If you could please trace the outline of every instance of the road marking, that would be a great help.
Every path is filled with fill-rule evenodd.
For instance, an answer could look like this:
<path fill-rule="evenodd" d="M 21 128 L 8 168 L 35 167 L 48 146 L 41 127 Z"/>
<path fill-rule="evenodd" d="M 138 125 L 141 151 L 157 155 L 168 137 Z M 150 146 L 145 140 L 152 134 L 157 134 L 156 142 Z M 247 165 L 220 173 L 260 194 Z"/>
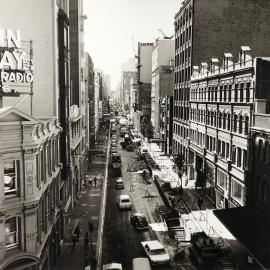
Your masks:
<path fill-rule="evenodd" d="M 106 204 L 107 187 L 108 171 L 109 151 L 110 141 L 110 137 L 108 140 L 107 150 L 107 154 L 106 159 L 104 183 L 103 187 L 101 203 L 100 212 L 100 220 L 98 229 L 98 233 L 96 249 L 97 259 L 98 260 L 97 265 L 97 269 L 101 269 L 101 262 L 102 246 L 102 242 L 104 227 L 105 212 Z M 110 129 L 108 131 L 110 134 Z"/>
<path fill-rule="evenodd" d="M 85 203 L 83 204 L 81 204 L 81 206 L 86 207 L 88 205 Z"/>
<path fill-rule="evenodd" d="M 93 197 L 97 197 L 102 195 L 99 193 L 97 194 L 91 194 L 88 196 Z"/>
<path fill-rule="evenodd" d="M 96 207 L 96 205 L 94 204 L 88 206 L 92 207 Z"/>

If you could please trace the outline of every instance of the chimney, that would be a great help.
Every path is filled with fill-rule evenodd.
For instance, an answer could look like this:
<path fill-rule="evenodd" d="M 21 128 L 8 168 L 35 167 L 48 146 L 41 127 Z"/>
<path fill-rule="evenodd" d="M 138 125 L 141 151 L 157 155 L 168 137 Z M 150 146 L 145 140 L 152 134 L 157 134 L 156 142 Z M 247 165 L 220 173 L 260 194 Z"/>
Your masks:
<path fill-rule="evenodd" d="M 249 46 L 241 46 L 239 56 L 239 63 L 242 64 L 242 63 L 244 64 L 252 60 L 251 50 Z"/>
<path fill-rule="evenodd" d="M 228 70 L 228 68 L 233 66 L 233 57 L 231 53 L 224 53 L 223 62 L 223 64 L 224 70 Z"/>
<path fill-rule="evenodd" d="M 193 77 L 197 77 L 199 74 L 199 66 L 193 66 L 192 78 Z"/>
<path fill-rule="evenodd" d="M 213 72 L 217 71 L 219 68 L 219 60 L 216 58 L 212 58 L 210 64 L 210 71 Z"/>

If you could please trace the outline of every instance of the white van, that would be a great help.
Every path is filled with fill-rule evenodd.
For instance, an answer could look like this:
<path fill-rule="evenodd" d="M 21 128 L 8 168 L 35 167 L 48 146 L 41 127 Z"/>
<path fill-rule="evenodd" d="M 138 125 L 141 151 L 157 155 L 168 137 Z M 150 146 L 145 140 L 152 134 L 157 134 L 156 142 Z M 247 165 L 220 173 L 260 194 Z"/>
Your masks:
<path fill-rule="evenodd" d="M 150 265 L 149 259 L 147 258 L 139 257 L 141 258 L 134 258 L 132 261 L 132 269 L 135 270 L 152 270 L 152 269 Z"/>

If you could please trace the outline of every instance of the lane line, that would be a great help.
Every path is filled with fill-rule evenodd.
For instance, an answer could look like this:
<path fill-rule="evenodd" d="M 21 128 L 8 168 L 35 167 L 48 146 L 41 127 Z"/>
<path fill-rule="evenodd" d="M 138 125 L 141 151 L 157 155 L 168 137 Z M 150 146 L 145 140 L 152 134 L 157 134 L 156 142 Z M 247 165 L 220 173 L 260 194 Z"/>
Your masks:
<path fill-rule="evenodd" d="M 105 211 L 106 205 L 107 189 L 108 169 L 109 154 L 110 144 L 110 128 L 108 131 L 107 156 L 106 157 L 106 163 L 104 177 L 103 187 L 102 194 L 102 198 L 100 212 L 100 216 L 98 232 L 97 243 L 96 249 L 97 259 L 97 269 L 101 269 L 101 261 L 102 247 L 102 243 L 104 228 Z"/>

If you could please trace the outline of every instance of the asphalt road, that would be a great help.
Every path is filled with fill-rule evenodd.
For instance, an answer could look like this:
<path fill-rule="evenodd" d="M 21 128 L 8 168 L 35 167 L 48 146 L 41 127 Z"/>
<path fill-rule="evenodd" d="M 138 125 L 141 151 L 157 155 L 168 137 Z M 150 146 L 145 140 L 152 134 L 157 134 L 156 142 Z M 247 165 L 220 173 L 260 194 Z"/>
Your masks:
<path fill-rule="evenodd" d="M 128 152 L 124 150 L 118 144 L 118 152 L 120 153 L 122 160 L 122 175 L 125 185 L 125 189 L 117 190 L 115 189 L 114 184 L 115 178 L 110 177 L 110 171 L 108 178 L 107 198 L 105 216 L 102 250 L 102 264 L 114 262 L 122 263 L 124 270 L 132 270 L 132 259 L 138 257 L 145 257 L 142 249 L 140 245 L 141 241 L 158 239 L 153 231 L 141 232 L 135 231 L 131 225 L 129 218 L 133 211 L 141 211 L 148 215 L 150 211 L 147 211 L 148 204 L 152 205 L 156 202 L 150 201 L 144 197 L 148 189 L 147 184 L 143 179 L 141 173 L 131 173 L 127 171 L 128 168 L 133 171 L 141 170 L 143 163 L 136 156 L 136 152 Z M 130 194 L 133 202 L 133 208 L 131 211 L 125 210 L 119 211 L 117 204 L 117 196 L 121 194 Z M 168 265 L 154 267 L 161 270 L 176 269 Z M 132 183 L 133 189 L 130 187 Z"/>

